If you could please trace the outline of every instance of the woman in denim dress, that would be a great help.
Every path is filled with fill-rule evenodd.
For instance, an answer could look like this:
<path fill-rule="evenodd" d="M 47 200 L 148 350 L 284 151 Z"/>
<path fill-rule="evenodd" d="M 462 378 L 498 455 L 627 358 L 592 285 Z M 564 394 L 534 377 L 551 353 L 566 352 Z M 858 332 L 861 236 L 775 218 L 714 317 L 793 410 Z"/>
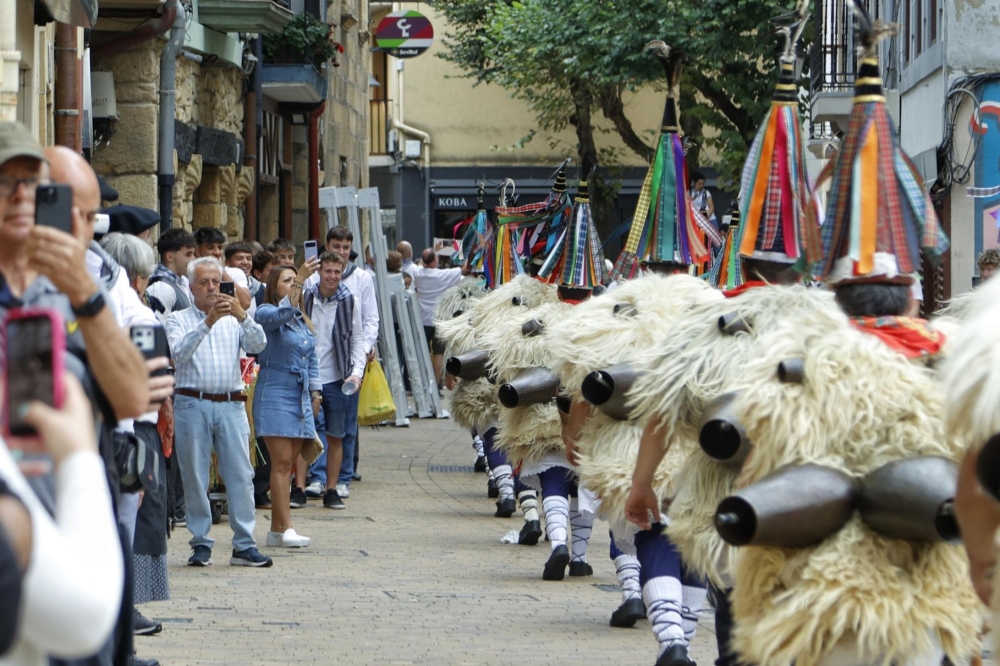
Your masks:
<path fill-rule="evenodd" d="M 289 265 L 273 269 L 268 280 L 263 304 L 258 307 L 255 318 L 267 335 L 267 346 L 258 357 L 260 369 L 254 393 L 253 410 L 256 435 L 264 439 L 271 458 L 270 482 L 272 507 L 271 526 L 267 536 L 267 546 L 292 548 L 308 546 L 311 539 L 297 534 L 292 527 L 290 511 L 290 478 L 293 464 L 299 457 L 304 441 L 315 438 L 314 415 L 317 411 L 322 387 L 319 378 L 313 324 L 300 309 L 303 283 L 316 269 L 318 261 L 304 263 L 298 271 Z"/>

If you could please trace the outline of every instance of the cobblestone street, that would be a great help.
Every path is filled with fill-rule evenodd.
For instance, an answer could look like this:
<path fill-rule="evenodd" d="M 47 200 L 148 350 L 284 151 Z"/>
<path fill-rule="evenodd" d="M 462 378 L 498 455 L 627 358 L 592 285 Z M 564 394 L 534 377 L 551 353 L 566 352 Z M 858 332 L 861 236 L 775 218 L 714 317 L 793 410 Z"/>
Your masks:
<path fill-rule="evenodd" d="M 324 510 L 318 500 L 292 514 L 297 531 L 312 538 L 310 548 L 288 551 L 260 546 L 274 561 L 274 568 L 257 570 L 229 566 L 231 532 L 225 523 L 213 527 L 215 565 L 204 569 L 186 568 L 188 531 L 179 527 L 170 540 L 171 601 L 142 605 L 141 612 L 164 623 L 162 634 L 136 638 L 139 656 L 158 658 L 163 664 L 653 664 L 657 647 L 645 620 L 632 629 L 610 629 L 607 618 L 620 602 L 605 523 L 596 523 L 590 553 L 595 576 L 543 583 L 540 575 L 549 549 L 545 542 L 533 547 L 500 544 L 502 535 L 522 525 L 518 514 L 507 520 L 494 518 L 494 502 L 485 496 L 486 475 L 471 473 L 474 454 L 469 436 L 448 420 L 411 420 L 410 428 L 361 429 L 363 482 L 353 484 L 347 511 Z M 711 664 L 716 654 L 711 611 L 704 615 L 692 656 L 700 665 Z M 271 512 L 257 511 L 257 543 L 264 544 Z"/>

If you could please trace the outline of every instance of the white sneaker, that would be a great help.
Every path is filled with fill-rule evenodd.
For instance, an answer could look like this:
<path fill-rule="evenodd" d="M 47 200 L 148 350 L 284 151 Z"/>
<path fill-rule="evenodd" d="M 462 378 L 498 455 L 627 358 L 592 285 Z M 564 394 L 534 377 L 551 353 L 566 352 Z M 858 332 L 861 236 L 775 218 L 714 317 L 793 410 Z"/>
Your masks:
<path fill-rule="evenodd" d="M 339 497 L 343 499 L 350 496 L 349 486 L 346 484 L 337 484 L 335 489 Z"/>
<path fill-rule="evenodd" d="M 273 547 L 298 548 L 308 546 L 312 540 L 308 537 L 298 535 L 292 527 L 282 533 L 267 531 L 267 547 Z"/>
<path fill-rule="evenodd" d="M 314 482 L 309 484 L 305 487 L 305 491 L 307 498 L 315 499 L 323 497 L 324 490 L 321 484 L 317 481 Z"/>

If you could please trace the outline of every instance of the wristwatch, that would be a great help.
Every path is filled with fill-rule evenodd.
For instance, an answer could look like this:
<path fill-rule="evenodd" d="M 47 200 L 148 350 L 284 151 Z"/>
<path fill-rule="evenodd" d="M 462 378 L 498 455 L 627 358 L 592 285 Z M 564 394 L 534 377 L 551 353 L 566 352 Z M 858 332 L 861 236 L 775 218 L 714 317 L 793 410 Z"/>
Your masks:
<path fill-rule="evenodd" d="M 72 306 L 72 312 L 76 318 L 88 318 L 93 317 L 100 313 L 106 306 L 106 301 L 103 291 L 98 291 L 89 297 L 85 303 L 79 306 Z"/>

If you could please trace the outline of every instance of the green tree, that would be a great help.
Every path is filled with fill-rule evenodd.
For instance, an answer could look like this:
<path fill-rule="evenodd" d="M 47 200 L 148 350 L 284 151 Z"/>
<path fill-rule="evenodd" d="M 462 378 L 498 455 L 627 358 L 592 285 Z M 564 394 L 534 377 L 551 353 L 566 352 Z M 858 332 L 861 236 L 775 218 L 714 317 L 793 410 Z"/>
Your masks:
<path fill-rule="evenodd" d="M 790 9 L 793 0 L 571 0 L 436 0 L 435 6 L 451 23 L 442 57 L 458 66 L 473 81 L 501 86 L 529 104 L 539 128 L 554 133 L 572 126 L 576 134 L 579 164 L 584 172 L 602 164 L 595 140 L 595 117 L 602 116 L 610 121 L 625 147 L 648 161 L 652 154 L 651 128 L 635 128 L 625 113 L 622 94 L 651 84 L 663 87 L 662 69 L 656 59 L 642 51 L 645 44 L 656 38 L 686 52 L 694 61 L 686 67 L 681 89 L 682 128 L 693 141 L 717 148 L 721 161 L 716 165 L 724 181 L 735 181 L 760 122 L 767 110 L 781 39 L 771 33 L 770 20 Z M 591 189 L 598 219 L 604 219 L 613 195 L 604 182 Z M 705 138 L 703 128 L 714 128 L 713 136 Z M 697 161 L 697 150 L 688 160 Z"/>

